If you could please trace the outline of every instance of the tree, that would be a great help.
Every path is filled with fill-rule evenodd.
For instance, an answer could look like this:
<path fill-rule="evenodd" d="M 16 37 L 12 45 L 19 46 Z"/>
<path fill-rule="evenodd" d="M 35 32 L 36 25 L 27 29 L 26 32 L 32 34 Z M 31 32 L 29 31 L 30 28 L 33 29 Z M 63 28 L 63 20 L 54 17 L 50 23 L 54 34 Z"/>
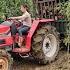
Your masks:
<path fill-rule="evenodd" d="M 60 10 L 60 14 L 61 12 L 63 16 L 64 14 L 66 21 L 68 21 L 66 27 L 66 36 L 64 41 L 66 45 L 68 42 L 70 45 L 70 1 L 65 2 L 67 3 L 61 3 L 59 7 Z"/>
<path fill-rule="evenodd" d="M 58 10 L 59 11 L 58 14 L 64 15 L 66 22 L 67 20 L 66 24 L 66 28 L 65 37 L 64 41 L 66 45 L 69 43 L 70 43 L 70 1 L 66 1 L 66 2 L 59 3 L 57 6 L 56 8 L 55 6 L 55 11 Z"/>
<path fill-rule="evenodd" d="M 19 9 L 20 9 L 20 5 L 21 3 L 25 3 L 28 4 L 29 10 L 32 15 L 33 15 L 33 5 L 32 0 L 0 0 L 0 16 L 4 16 L 3 15 L 7 17 L 16 16 L 21 15 L 21 13 Z"/>

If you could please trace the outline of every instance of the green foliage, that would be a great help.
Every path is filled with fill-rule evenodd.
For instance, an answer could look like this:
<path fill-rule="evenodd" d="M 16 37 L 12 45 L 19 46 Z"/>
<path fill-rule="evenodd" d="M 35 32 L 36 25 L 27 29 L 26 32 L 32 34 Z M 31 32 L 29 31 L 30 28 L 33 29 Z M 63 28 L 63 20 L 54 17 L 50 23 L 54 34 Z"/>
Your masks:
<path fill-rule="evenodd" d="M 60 5 L 56 8 L 60 11 L 58 12 L 65 16 L 65 20 L 69 22 L 67 22 L 66 32 L 66 36 L 64 42 L 67 43 L 65 44 L 70 43 L 70 1 L 68 1 L 65 3 L 58 4 Z"/>
<path fill-rule="evenodd" d="M 65 12 L 64 13 L 66 17 L 69 22 L 67 24 L 67 30 L 66 28 L 67 35 L 65 39 L 65 43 L 68 44 L 66 43 L 70 43 L 70 2 L 66 2 L 68 3 L 65 3 L 64 7 L 65 6 L 64 10 L 65 8 Z"/>
<path fill-rule="evenodd" d="M 19 9 L 20 9 L 21 2 L 22 3 L 24 3 L 28 4 L 29 10 L 32 15 L 33 13 L 32 14 L 33 10 L 33 4 L 32 0 L 0 0 L 0 16 L 6 15 L 4 16 L 8 17 L 21 15 L 21 13 Z"/>

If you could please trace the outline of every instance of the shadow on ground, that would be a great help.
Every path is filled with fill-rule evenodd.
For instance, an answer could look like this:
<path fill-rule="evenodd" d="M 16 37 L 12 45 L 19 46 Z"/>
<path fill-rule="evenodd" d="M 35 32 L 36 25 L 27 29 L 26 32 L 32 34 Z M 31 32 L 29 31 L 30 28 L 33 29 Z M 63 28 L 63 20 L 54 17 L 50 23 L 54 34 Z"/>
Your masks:
<path fill-rule="evenodd" d="M 64 52 L 62 49 L 59 53 L 59 54 L 56 60 L 53 62 L 46 65 L 38 65 L 36 61 L 33 60 L 23 59 L 20 58 L 19 60 L 15 60 L 13 66 L 13 70 L 70 70 L 70 52 L 68 55 L 67 53 L 64 49 Z"/>

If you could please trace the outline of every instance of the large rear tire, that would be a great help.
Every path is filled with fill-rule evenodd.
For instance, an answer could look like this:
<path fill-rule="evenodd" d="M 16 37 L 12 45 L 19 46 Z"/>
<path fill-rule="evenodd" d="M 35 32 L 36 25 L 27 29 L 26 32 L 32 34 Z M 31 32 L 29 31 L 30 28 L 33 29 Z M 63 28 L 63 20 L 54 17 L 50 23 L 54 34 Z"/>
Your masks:
<path fill-rule="evenodd" d="M 35 59 L 38 59 L 39 63 L 42 64 L 47 64 L 47 62 L 51 62 L 54 61 L 58 53 L 59 49 L 59 40 L 58 31 L 57 33 L 56 28 L 53 27 L 48 25 L 47 26 L 45 25 L 43 26 L 41 26 L 36 32 L 33 37 L 32 48 L 32 54 Z"/>
<path fill-rule="evenodd" d="M 0 70 L 12 70 L 13 59 L 11 57 L 9 53 L 8 54 L 5 50 L 1 50 L 0 48 Z"/>

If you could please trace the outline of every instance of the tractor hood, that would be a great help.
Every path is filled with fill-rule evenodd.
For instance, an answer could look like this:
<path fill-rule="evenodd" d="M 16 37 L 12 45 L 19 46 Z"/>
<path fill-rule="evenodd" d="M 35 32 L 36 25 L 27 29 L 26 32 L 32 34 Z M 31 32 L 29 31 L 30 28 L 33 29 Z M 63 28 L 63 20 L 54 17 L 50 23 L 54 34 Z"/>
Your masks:
<path fill-rule="evenodd" d="M 4 34 L 9 32 L 10 31 L 10 27 L 5 25 L 0 24 L 0 34 Z"/>

